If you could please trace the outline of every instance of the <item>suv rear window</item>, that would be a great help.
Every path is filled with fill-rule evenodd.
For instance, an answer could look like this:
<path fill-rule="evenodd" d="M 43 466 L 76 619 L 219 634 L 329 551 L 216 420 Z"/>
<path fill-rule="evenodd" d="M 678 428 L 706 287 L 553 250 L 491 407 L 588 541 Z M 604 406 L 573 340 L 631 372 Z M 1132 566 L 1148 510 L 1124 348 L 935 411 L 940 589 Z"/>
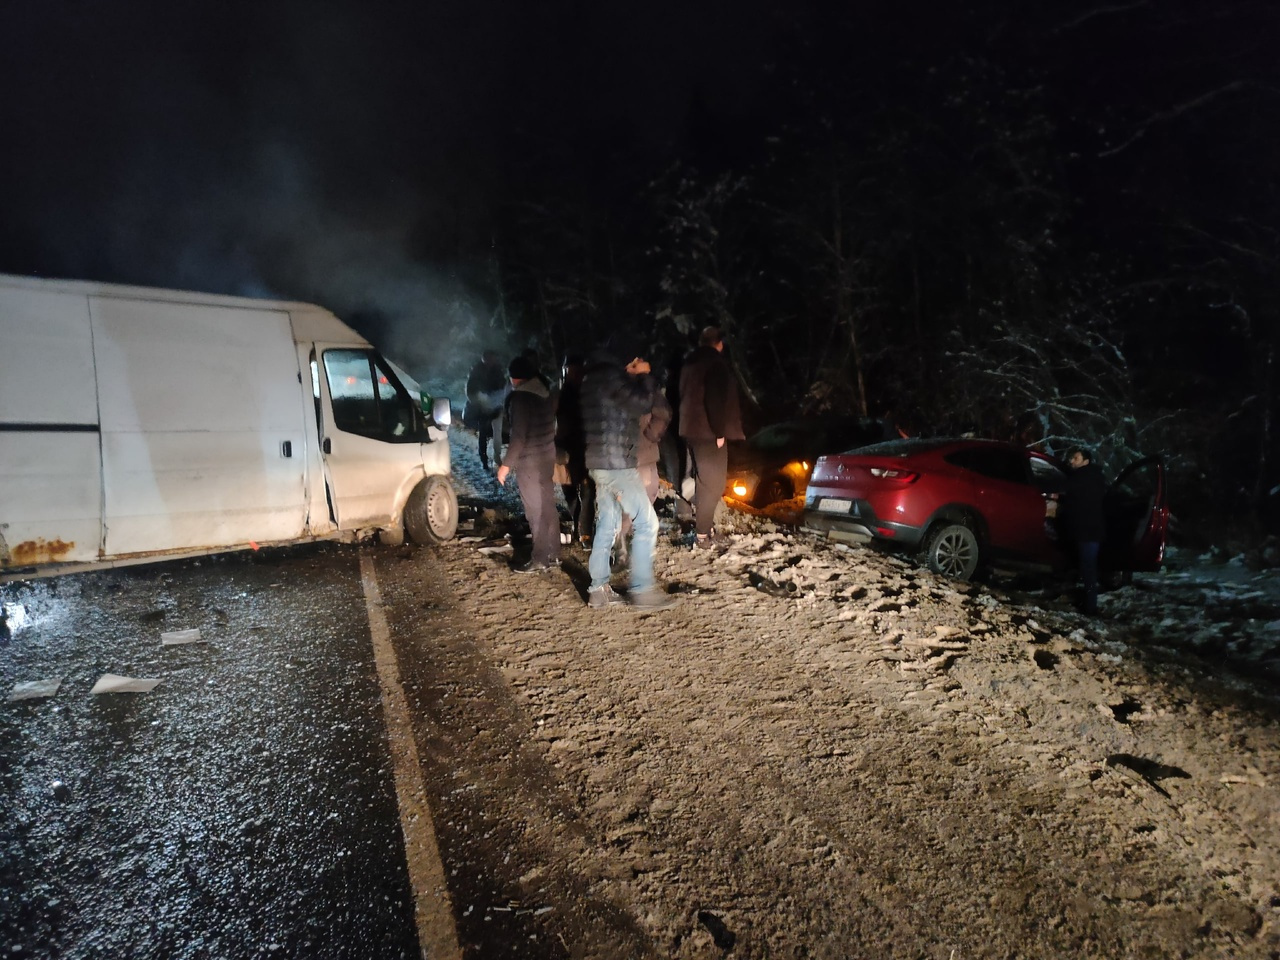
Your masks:
<path fill-rule="evenodd" d="M 1030 483 L 1025 455 L 1015 450 L 999 449 L 963 449 L 944 456 L 947 462 L 987 477 L 1008 482 L 1023 484 Z"/>

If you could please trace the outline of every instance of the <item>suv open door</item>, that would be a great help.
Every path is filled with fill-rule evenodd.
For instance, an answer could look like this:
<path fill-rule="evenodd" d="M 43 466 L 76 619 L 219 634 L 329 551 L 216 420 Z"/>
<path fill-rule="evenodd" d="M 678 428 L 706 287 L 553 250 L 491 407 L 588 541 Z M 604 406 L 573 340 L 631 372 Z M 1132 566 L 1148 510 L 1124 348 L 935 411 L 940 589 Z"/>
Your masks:
<path fill-rule="evenodd" d="M 1107 531 L 1107 538 L 1102 547 L 1100 562 L 1104 568 L 1126 572 L 1153 572 L 1159 570 L 1164 557 L 1169 515 L 1165 470 L 1162 458 L 1152 457 L 1135 462 L 1121 472 L 1108 490 L 1104 502 Z"/>

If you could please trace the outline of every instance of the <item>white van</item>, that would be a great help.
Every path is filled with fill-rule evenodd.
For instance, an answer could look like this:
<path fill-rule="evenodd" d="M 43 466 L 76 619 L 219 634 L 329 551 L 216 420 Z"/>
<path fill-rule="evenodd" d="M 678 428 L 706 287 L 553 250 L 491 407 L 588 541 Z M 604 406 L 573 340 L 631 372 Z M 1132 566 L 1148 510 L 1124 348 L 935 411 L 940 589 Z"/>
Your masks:
<path fill-rule="evenodd" d="M 83 282 L 39 280 L 0 274 L 0 579 L 323 538 L 364 536 L 380 530 L 383 541 L 445 541 L 457 532 L 457 498 L 449 477 L 449 400 L 420 396 L 361 336 L 319 306 Z"/>

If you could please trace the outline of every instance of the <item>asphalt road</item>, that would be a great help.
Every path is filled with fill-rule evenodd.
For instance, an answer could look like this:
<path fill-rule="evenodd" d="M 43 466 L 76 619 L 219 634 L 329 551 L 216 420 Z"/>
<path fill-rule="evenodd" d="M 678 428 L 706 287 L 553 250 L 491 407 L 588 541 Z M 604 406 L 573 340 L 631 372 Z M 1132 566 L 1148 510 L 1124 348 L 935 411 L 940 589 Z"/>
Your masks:
<path fill-rule="evenodd" d="M 356 546 L 323 545 L 292 550 L 233 555 L 1 586 L 8 633 L 0 642 L 0 954 L 6 957 L 246 958 L 251 957 L 397 958 L 421 956 L 383 703 Z M 91 694 L 95 681 L 106 673 L 161 681 L 148 693 Z M 14 684 L 60 678 L 53 697 L 12 701 Z M 202 642 L 162 646 L 162 633 L 199 628 Z"/>

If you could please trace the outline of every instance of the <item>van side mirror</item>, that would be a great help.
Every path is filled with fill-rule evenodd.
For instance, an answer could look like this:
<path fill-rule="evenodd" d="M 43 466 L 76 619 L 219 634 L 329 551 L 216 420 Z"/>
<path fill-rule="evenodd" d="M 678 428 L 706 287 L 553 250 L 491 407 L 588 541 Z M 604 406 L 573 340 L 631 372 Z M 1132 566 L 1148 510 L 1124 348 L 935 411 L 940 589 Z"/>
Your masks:
<path fill-rule="evenodd" d="M 450 400 L 446 397 L 432 397 L 423 391 L 420 395 L 421 408 L 427 419 L 428 423 L 439 427 L 446 428 L 451 425 L 451 409 Z"/>

